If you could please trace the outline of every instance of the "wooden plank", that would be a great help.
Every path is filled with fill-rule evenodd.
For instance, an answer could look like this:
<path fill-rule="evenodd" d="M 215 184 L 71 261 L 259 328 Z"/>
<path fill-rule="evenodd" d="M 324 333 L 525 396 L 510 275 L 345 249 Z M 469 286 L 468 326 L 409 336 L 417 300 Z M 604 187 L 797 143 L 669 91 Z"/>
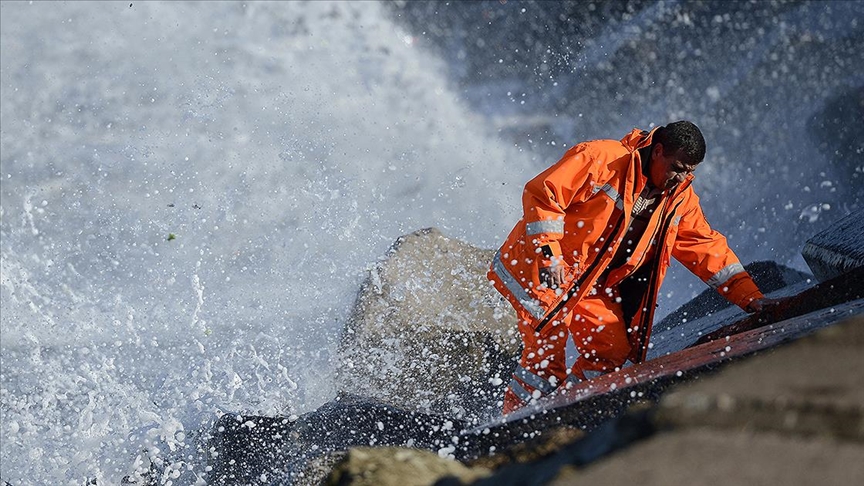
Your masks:
<path fill-rule="evenodd" d="M 826 308 L 858 299 L 864 298 L 864 267 L 860 267 L 849 272 L 817 285 L 789 298 L 783 299 L 774 307 L 758 314 L 752 315 L 730 325 L 722 327 L 700 338 L 695 344 L 701 344 L 788 319 L 819 309 Z"/>
<path fill-rule="evenodd" d="M 659 379 L 680 377 L 686 373 L 718 365 L 739 357 L 770 348 L 795 339 L 854 315 L 864 313 L 864 298 L 820 310 L 803 315 L 698 345 L 605 375 L 580 384 L 566 391 L 540 399 L 536 403 L 471 431 L 478 431 L 518 421 L 529 420 L 539 414 L 546 414 L 604 394 L 617 393 L 648 384 Z"/>

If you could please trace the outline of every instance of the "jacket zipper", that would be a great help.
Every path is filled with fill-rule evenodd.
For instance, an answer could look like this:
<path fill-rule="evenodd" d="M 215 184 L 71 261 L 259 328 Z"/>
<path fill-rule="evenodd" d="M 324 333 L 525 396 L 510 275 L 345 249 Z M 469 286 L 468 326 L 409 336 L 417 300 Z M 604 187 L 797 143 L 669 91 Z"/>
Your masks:
<path fill-rule="evenodd" d="M 640 332 L 638 362 L 644 361 L 649 334 L 651 327 L 646 323 L 648 316 L 653 321 L 653 309 L 649 309 L 647 312 L 643 312 L 643 316 L 640 323 Z M 642 301 L 649 300 L 656 294 L 659 269 L 662 258 L 662 254 L 657 254 L 654 263 L 654 267 L 651 273 L 651 282 L 646 295 Z M 663 223 L 662 228 L 662 233 L 665 234 L 668 230 L 670 224 L 675 214 L 683 201 L 681 201 L 676 204 Z M 643 308 L 648 308 L 648 306 L 643 305 Z"/>
<path fill-rule="evenodd" d="M 663 206 L 661 210 L 661 214 L 665 213 L 665 210 L 669 203 L 671 201 L 691 184 L 693 180 L 687 180 L 686 182 L 676 189 L 674 194 L 671 194 L 668 198 L 664 198 L 663 202 Z M 621 279 L 622 281 L 634 273 L 643 262 L 646 252 L 643 252 L 637 265 L 634 266 L 632 271 Z M 654 231 L 651 236 L 652 241 L 657 234 L 658 228 L 663 224 L 655 226 Z M 673 210 L 671 214 L 674 214 L 678 207 L 680 206 L 681 202 L 679 202 Z M 668 229 L 668 224 L 665 228 Z"/>
<path fill-rule="evenodd" d="M 664 198 L 663 205 L 661 212 L 667 219 L 662 224 L 655 226 L 654 230 L 649 241 L 653 240 L 658 233 L 658 229 L 661 227 L 665 228 L 660 233 L 665 235 L 665 234 L 668 229 L 670 219 L 675 213 L 683 201 L 677 203 L 671 212 L 667 216 L 665 211 L 671 201 L 682 192 L 690 185 L 691 181 L 688 181 L 680 187 L 676 189 L 675 193 L 670 195 L 668 198 Z M 633 271 L 635 271 L 643 263 L 646 252 L 643 252 L 637 265 L 633 266 Z M 622 278 L 622 280 L 630 276 L 634 272 L 630 272 L 631 273 Z M 658 245 L 659 250 L 660 245 Z"/>
<path fill-rule="evenodd" d="M 621 278 L 621 282 L 622 281 L 634 273 L 639 267 L 643 262 L 645 255 L 648 252 L 643 252 L 638 263 L 636 264 L 628 274 Z M 656 225 L 652 233 L 649 243 L 654 239 L 657 234 L 658 228 L 663 225 Z M 661 210 L 661 214 L 663 213 L 668 205 L 668 203 L 671 198 L 664 198 L 663 205 Z"/>
<path fill-rule="evenodd" d="M 619 229 L 624 219 L 625 212 L 623 209 L 613 229 L 610 233 L 606 240 L 602 250 L 598 252 L 598 256 L 578 279 L 574 283 L 570 288 L 565 296 L 559 302 L 543 319 L 534 330 L 539 333 L 577 292 L 578 292 L 582 285 L 600 263 L 607 251 Z"/>

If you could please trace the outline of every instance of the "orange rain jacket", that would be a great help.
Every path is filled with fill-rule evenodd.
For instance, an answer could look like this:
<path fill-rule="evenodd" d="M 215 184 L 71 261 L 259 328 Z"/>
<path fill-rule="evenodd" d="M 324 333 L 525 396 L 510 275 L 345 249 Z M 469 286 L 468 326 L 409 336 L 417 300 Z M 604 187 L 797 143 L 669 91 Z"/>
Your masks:
<path fill-rule="evenodd" d="M 522 308 L 536 318 L 535 331 L 542 334 L 548 322 L 562 311 L 567 312 L 567 301 L 578 302 L 595 284 L 610 263 L 630 223 L 634 202 L 647 183 L 637 150 L 650 145 L 653 133 L 635 129 L 620 141 L 602 140 L 581 143 L 568 150 L 560 161 L 526 184 L 523 194 L 524 214 L 495 256 L 487 275 L 494 285 L 516 309 Z M 762 294 L 728 245 L 723 235 L 711 229 L 704 216 L 697 196 L 691 187 L 694 176 L 690 175 L 664 198 L 652 216 L 644 237 L 623 266 L 608 272 L 605 283 L 607 287 L 617 285 L 621 289 L 631 351 L 628 359 L 637 364 L 645 359 L 659 289 L 673 256 L 691 271 L 733 303 L 745 309 L 751 301 L 762 298 Z M 562 258 L 566 266 L 566 277 L 561 289 L 552 289 L 540 283 L 539 268 L 551 265 L 551 258 Z M 651 241 L 659 243 L 650 261 L 642 262 Z"/>

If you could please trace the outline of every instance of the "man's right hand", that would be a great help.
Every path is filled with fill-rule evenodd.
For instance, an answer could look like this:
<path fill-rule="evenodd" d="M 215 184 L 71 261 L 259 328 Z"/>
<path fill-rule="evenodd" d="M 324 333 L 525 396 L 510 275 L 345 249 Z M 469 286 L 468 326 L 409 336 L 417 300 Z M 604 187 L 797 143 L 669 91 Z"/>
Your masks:
<path fill-rule="evenodd" d="M 565 270 L 564 265 L 555 265 L 548 267 L 539 268 L 539 277 L 541 282 L 545 284 L 550 288 L 555 289 L 561 287 L 565 278 Z"/>

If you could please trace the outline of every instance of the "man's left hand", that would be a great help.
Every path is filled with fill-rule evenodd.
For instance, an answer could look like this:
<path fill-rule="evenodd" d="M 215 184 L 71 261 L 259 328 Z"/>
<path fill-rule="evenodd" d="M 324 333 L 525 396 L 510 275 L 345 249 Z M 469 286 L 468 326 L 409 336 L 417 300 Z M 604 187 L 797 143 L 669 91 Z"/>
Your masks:
<path fill-rule="evenodd" d="M 747 307 L 746 310 L 749 313 L 758 313 L 773 310 L 782 301 L 781 299 L 767 298 L 763 298 L 752 301 Z"/>

